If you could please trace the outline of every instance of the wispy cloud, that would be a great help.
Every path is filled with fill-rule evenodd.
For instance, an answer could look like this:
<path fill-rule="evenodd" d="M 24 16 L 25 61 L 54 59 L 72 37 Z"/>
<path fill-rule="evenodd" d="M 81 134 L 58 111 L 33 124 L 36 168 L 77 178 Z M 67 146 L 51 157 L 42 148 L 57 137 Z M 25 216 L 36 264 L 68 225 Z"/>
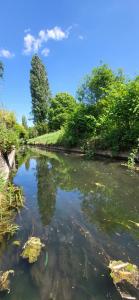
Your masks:
<path fill-rule="evenodd" d="M 27 33 L 31 31 L 31 30 L 32 29 L 28 28 L 24 30 L 24 33 Z"/>
<path fill-rule="evenodd" d="M 15 54 L 6 49 L 0 49 L 0 57 L 7 58 L 12 58 L 16 55 Z"/>
<path fill-rule="evenodd" d="M 45 56 L 46 57 L 49 55 L 50 51 L 50 49 L 46 48 L 44 48 L 41 52 L 41 54 Z"/>
<path fill-rule="evenodd" d="M 72 26 L 71 26 L 64 31 L 60 27 L 56 26 L 51 29 L 41 30 L 40 30 L 37 37 L 27 32 L 27 33 L 24 38 L 24 48 L 23 53 L 27 55 L 33 53 L 37 52 L 49 41 L 47 40 L 61 41 L 64 39 L 68 39 Z M 41 53 L 45 56 L 49 56 L 48 55 L 50 51 L 48 48 L 44 48 Z"/>

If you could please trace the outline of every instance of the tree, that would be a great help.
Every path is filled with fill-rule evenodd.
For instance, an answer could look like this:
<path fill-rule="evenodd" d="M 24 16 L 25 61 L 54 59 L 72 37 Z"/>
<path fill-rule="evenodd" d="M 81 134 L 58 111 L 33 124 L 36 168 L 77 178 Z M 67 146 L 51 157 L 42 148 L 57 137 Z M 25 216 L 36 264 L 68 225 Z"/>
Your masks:
<path fill-rule="evenodd" d="M 39 125 L 44 123 L 47 121 L 48 113 L 48 109 L 50 98 L 50 92 L 48 79 L 46 70 L 40 58 L 36 55 L 35 54 L 32 58 L 31 64 L 30 79 L 30 86 L 32 101 L 32 110 L 33 120 L 35 125 Z"/>
<path fill-rule="evenodd" d="M 52 130 L 57 130 L 61 128 L 67 120 L 69 115 L 73 112 L 76 106 L 76 102 L 74 98 L 74 97 L 67 93 L 57 93 L 55 97 L 52 100 L 51 98 L 51 103 L 49 111 L 49 129 Z"/>
<path fill-rule="evenodd" d="M 28 129 L 27 120 L 25 115 L 23 115 L 22 118 L 22 126 L 27 130 Z"/>
<path fill-rule="evenodd" d="M 91 73 L 85 77 L 80 87 L 78 88 L 77 93 L 77 99 L 81 102 L 88 104 L 96 103 L 99 100 L 104 98 L 107 94 L 107 89 L 109 89 L 110 85 L 114 83 L 115 82 L 124 82 L 125 78 L 121 69 L 119 69 L 117 73 L 114 73 L 111 69 L 107 64 L 104 64 L 100 66 L 93 69 Z"/>
<path fill-rule="evenodd" d="M 3 64 L 0 60 L 0 78 L 4 77 L 3 76 L 4 69 Z"/>

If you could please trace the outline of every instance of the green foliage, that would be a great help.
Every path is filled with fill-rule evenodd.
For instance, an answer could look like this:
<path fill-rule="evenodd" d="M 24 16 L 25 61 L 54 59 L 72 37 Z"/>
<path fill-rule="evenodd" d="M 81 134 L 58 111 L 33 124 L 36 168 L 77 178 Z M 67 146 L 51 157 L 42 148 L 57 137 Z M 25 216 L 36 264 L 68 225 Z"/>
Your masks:
<path fill-rule="evenodd" d="M 36 124 L 35 127 L 38 134 L 40 135 L 44 134 L 48 132 L 48 124 L 45 122 L 40 122 Z"/>
<path fill-rule="evenodd" d="M 80 143 L 80 141 L 85 139 L 92 135 L 92 134 L 95 135 L 96 127 L 96 121 L 95 117 L 91 114 L 90 107 L 88 106 L 86 106 L 82 103 L 77 105 L 75 110 L 73 112 L 69 117 L 65 126 L 65 140 L 67 144 L 71 146 L 76 145 L 79 143 Z"/>
<path fill-rule="evenodd" d="M 48 80 L 46 71 L 44 66 L 42 62 L 38 56 L 36 55 L 35 54 L 32 58 L 31 64 L 30 79 L 30 88 L 32 100 L 32 112 L 34 124 L 38 124 L 45 123 L 47 119 L 48 113 L 48 107 L 50 99 L 50 92 Z"/>
<path fill-rule="evenodd" d="M 33 127 L 29 127 L 28 130 L 29 139 L 30 139 L 34 138 L 38 136 L 38 132 L 36 126 L 31 126 Z"/>
<path fill-rule="evenodd" d="M 0 209 L 0 218 L 1 222 L 0 231 L 0 243 L 5 235 L 12 236 L 19 228 L 19 226 L 14 223 L 15 213 L 16 211 L 20 211 L 18 210 L 23 207 L 24 203 L 23 194 L 21 189 L 15 186 L 11 183 L 8 183 L 8 187 L 5 183 L 1 177 L 0 178 L 0 204 L 1 202 Z"/>
<path fill-rule="evenodd" d="M 132 148 L 137 145 L 137 140 L 139 136 L 139 77 L 137 77 L 131 81 L 126 80 L 122 70 L 118 70 L 116 74 L 106 65 L 102 65 L 101 67 L 95 68 L 77 92 L 78 100 L 84 102 L 86 107 L 87 107 L 89 103 L 92 107 L 92 115 L 96 120 L 96 124 L 95 129 L 92 133 L 92 140 L 97 138 L 99 142 L 96 146 L 98 146 L 102 149 L 111 149 L 117 152 L 117 151 Z M 88 112 L 85 113 L 88 115 Z"/>
<path fill-rule="evenodd" d="M 12 129 L 6 129 L 8 128 L 4 125 L 6 124 L 0 124 L 0 151 L 4 153 L 9 152 L 11 151 L 9 150 L 11 150 L 13 146 L 18 146 L 19 142 L 17 133 Z"/>
<path fill-rule="evenodd" d="M 92 72 L 90 80 L 89 85 L 90 90 L 94 93 L 94 100 L 97 101 L 102 98 L 106 95 L 106 90 L 109 86 L 115 79 L 114 73 L 112 71 L 108 66 L 104 64 L 104 65 L 101 66 L 97 68 L 94 68 Z"/>
<path fill-rule="evenodd" d="M 76 106 L 76 103 L 74 97 L 67 93 L 58 93 L 51 101 L 49 112 L 49 128 L 51 131 L 55 130 L 59 130 L 65 123 L 67 121 L 68 117 L 74 110 Z"/>
<path fill-rule="evenodd" d="M 118 152 L 120 150 L 132 149 L 136 148 L 139 135 L 139 76 L 132 80 L 126 80 L 122 70 L 120 69 L 114 73 L 108 65 L 104 64 L 92 70 L 91 74 L 87 75 L 83 81 L 77 92 L 78 103 L 77 101 L 76 103 L 73 97 L 66 93 L 58 93 L 50 102 L 48 118 L 49 116 L 48 128 L 46 123 L 47 113 L 45 113 L 46 118 L 44 122 L 38 122 L 36 128 L 38 134 L 42 134 L 44 132 L 57 130 L 63 127 L 64 129 L 62 137 L 60 141 L 63 145 L 76 146 L 85 145 L 85 148 L 90 156 L 94 152 L 95 148 L 104 149 L 110 149 L 114 152 Z"/>
<path fill-rule="evenodd" d="M 81 102 L 92 104 L 105 97 L 107 93 L 107 90 L 112 83 L 117 82 L 124 82 L 125 79 L 123 73 L 121 69 L 115 74 L 109 67 L 108 65 L 104 64 L 94 69 L 93 69 L 91 73 L 92 74 L 86 75 L 84 79 L 77 91 L 77 99 Z"/>
<path fill-rule="evenodd" d="M 5 126 L 9 129 L 13 128 L 13 127 L 16 123 L 16 117 L 14 113 L 15 112 L 11 112 L 6 110 L 2 108 L 1 110 L 0 108 L 0 124 L 5 124 Z"/>
<path fill-rule="evenodd" d="M 0 78 L 4 77 L 3 76 L 4 69 L 3 64 L 0 60 Z"/>
<path fill-rule="evenodd" d="M 77 94 L 76 96 L 79 102 L 82 102 L 87 104 L 94 103 L 94 95 L 91 89 L 90 88 L 91 75 L 86 75 L 81 82 L 80 86 L 78 87 Z"/>
<path fill-rule="evenodd" d="M 22 118 L 22 126 L 27 130 L 28 129 L 27 120 L 25 115 L 23 115 Z"/>
<path fill-rule="evenodd" d="M 16 122 L 16 118 L 14 113 L 12 112 L 7 111 L 3 109 L 1 109 L 0 112 L 0 151 L 4 152 L 2 153 L 10 152 L 10 151 L 14 145 L 15 146 L 18 147 L 19 143 L 24 140 L 24 141 L 28 139 L 28 133 L 26 129 L 21 125 Z"/>
<path fill-rule="evenodd" d="M 24 140 L 28 138 L 28 132 L 24 127 L 23 125 L 19 124 L 15 124 L 14 127 L 14 129 L 19 139 L 24 139 Z"/>

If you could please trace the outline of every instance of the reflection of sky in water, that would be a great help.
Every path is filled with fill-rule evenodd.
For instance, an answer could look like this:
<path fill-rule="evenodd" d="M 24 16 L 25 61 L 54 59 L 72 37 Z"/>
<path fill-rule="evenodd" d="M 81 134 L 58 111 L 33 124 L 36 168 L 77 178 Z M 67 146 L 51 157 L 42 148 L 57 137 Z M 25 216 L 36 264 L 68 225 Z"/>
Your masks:
<path fill-rule="evenodd" d="M 20 249 L 15 249 L 10 241 L 8 246 L 5 247 L 1 255 L 1 269 L 11 268 L 15 268 L 15 276 L 12 282 L 12 293 L 9 295 L 2 295 L 2 299 L 27 300 L 44 300 L 48 299 L 63 300 L 99 300 L 109 299 L 118 300 L 120 298 L 110 278 L 107 266 L 110 259 L 115 259 L 130 260 L 134 263 L 139 263 L 138 256 L 139 243 L 138 236 L 138 230 L 133 222 L 139 222 L 138 218 L 139 208 L 138 198 L 139 188 L 138 182 L 139 178 L 137 174 L 132 174 L 125 169 L 121 168 L 119 163 L 104 161 L 87 161 L 73 155 L 56 154 L 43 151 L 39 155 L 38 150 L 31 157 L 29 164 L 22 164 L 13 181 L 18 185 L 23 186 L 26 202 L 26 207 L 16 219 L 21 227 L 14 239 L 21 239 L 22 246 L 29 235 L 40 236 L 46 246 L 41 255 L 37 263 L 31 266 L 19 258 Z M 47 267 L 45 266 L 46 250 L 49 256 Z"/>

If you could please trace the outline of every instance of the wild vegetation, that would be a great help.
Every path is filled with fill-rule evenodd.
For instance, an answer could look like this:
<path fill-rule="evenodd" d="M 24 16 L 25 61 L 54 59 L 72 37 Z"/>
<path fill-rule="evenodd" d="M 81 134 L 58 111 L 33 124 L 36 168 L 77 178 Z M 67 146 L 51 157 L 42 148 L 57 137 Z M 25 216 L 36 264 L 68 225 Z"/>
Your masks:
<path fill-rule="evenodd" d="M 11 236 L 19 229 L 18 225 L 14 223 L 15 216 L 18 211 L 23 207 L 24 203 L 23 199 L 22 190 L 19 188 L 10 183 L 9 182 L 7 186 L 2 178 L 0 178 L 0 243 L 1 243 L 4 237 L 7 236 Z"/>
<path fill-rule="evenodd" d="M 43 144 L 49 140 L 49 135 L 53 137 L 52 132 L 59 130 L 62 130 L 62 139 L 60 139 L 60 143 L 71 147 L 76 146 L 82 146 L 87 151 L 93 151 L 93 149 L 110 149 L 114 152 L 117 152 L 121 150 L 131 150 L 137 148 L 139 133 L 139 76 L 137 76 L 132 80 L 127 78 L 120 68 L 116 73 L 106 64 L 101 65 L 93 69 L 91 73 L 85 76 L 78 89 L 77 88 L 76 99 L 67 93 L 58 93 L 54 98 L 51 95 L 47 77 L 41 62 L 35 55 L 31 61 L 37 61 L 37 68 L 40 64 L 46 78 L 41 81 L 41 74 L 37 72 L 40 76 L 37 82 L 31 77 L 33 88 L 41 91 L 41 92 L 36 102 L 34 100 L 34 95 L 31 88 L 34 125 L 31 137 L 35 137 L 34 143 L 43 142 Z M 39 138 L 40 132 L 49 134 L 40 137 Z M 47 89 L 46 95 L 41 96 L 42 89 L 45 93 Z M 45 88 L 44 90 L 42 87 L 46 79 Z M 44 114 L 41 118 L 41 112 L 42 108 Z M 41 123 L 42 130 L 38 129 Z M 59 136 L 59 131 L 54 134 Z M 36 113 L 38 114 L 38 110 L 40 114 L 36 117 Z M 50 139 L 53 145 L 53 140 Z M 45 103 L 45 109 L 43 109 Z"/>
<path fill-rule="evenodd" d="M 23 206 L 23 199 L 22 190 L 11 183 L 6 183 L 4 177 L 3 179 L 2 174 L 0 174 L 0 244 L 5 236 L 11 236 L 19 229 L 18 225 L 14 223 L 14 219 L 17 211 Z M 4 157 L 7 162 L 7 157 L 8 153 L 12 150 L 13 146 L 17 147 L 21 142 L 27 138 L 27 131 L 25 127 L 17 123 L 17 121 L 14 113 L 10 112 L 3 108 L 1 108 L 0 111 L 0 152 Z M 4 69 L 2 64 L 0 61 L 0 76 L 2 79 Z"/>

